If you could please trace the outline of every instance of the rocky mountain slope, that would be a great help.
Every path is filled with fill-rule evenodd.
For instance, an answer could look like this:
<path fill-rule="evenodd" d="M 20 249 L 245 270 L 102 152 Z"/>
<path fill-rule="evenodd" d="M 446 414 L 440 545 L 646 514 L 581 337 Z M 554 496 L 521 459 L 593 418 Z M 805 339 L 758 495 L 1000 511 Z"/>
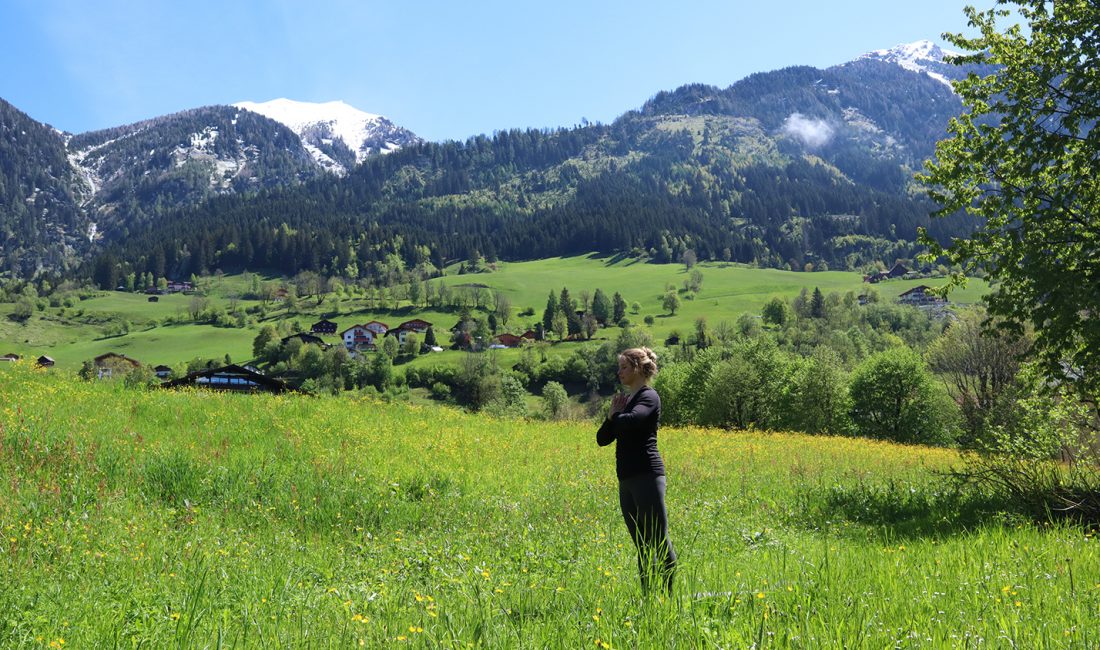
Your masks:
<path fill-rule="evenodd" d="M 0 179 L 0 270 L 23 274 L 70 268 L 84 261 L 98 241 L 123 241 L 134 229 L 147 226 L 165 213 L 227 194 L 250 195 L 266 189 L 291 186 L 332 173 L 342 175 L 373 153 L 390 152 L 420 139 L 381 116 L 364 113 L 341 102 L 318 104 L 283 101 L 243 106 L 212 106 L 189 110 L 128 125 L 75 135 L 66 134 L 36 121 L 0 99 L 0 149 L 3 175 Z M 294 121 L 285 118 L 292 112 L 310 119 Z"/>
<path fill-rule="evenodd" d="M 240 102 L 233 105 L 263 115 L 283 124 L 296 133 L 315 160 L 326 170 L 342 175 L 371 155 L 391 152 L 421 140 L 411 132 L 394 124 L 383 116 L 363 112 L 341 101 L 322 103 L 299 102 L 287 99 L 278 99 L 267 102 Z"/>
<path fill-rule="evenodd" d="M 266 267 L 289 273 L 307 270 L 338 274 L 387 275 L 400 258 L 405 269 L 424 263 L 479 258 L 527 259 L 592 251 L 638 255 L 671 262 L 689 248 L 701 259 L 721 259 L 787 268 L 849 268 L 915 254 L 917 229 L 923 226 L 944 237 L 961 233 L 959 220 L 931 221 L 932 206 L 912 179 L 962 105 L 949 86 L 932 76 L 874 56 L 825 69 L 798 67 L 752 75 L 726 88 L 695 84 L 662 93 L 610 124 L 552 131 L 506 131 L 461 142 L 421 143 L 366 161 L 343 178 L 327 177 L 301 187 L 274 191 L 247 202 L 220 200 L 175 215 L 111 252 L 115 260 L 144 272 L 149 248 L 158 247 L 173 272 Z M 175 254 L 181 239 L 191 255 Z"/>
<path fill-rule="evenodd" d="M 461 142 L 426 143 L 386 120 L 340 103 L 304 104 L 287 100 L 201 108 L 121 127 L 71 137 L 39 124 L 6 104 L 2 147 L 6 147 L 4 185 L 0 187 L 0 233 L 6 236 L 0 269 L 26 273 L 71 265 L 107 250 L 117 265 L 146 271 L 155 247 L 173 275 L 235 266 L 368 274 L 393 253 L 410 265 L 482 255 L 525 258 L 594 250 L 642 254 L 667 262 L 689 247 L 702 257 L 799 268 L 808 263 L 853 269 L 871 260 L 913 254 L 916 228 L 928 225 L 931 207 L 911 179 L 962 105 L 945 80 L 962 72 L 945 66 L 943 52 L 928 42 L 876 52 L 828 69 L 797 67 L 751 75 L 727 88 L 695 84 L 663 92 L 609 124 L 551 131 L 506 131 Z"/>

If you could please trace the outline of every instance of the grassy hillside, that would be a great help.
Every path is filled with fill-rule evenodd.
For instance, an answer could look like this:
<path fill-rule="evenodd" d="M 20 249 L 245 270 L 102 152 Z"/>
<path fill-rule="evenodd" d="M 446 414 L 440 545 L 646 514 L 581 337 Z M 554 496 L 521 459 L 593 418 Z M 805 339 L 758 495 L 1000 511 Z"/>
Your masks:
<path fill-rule="evenodd" d="M 1088 647 L 1100 606 L 1100 555 L 1095 537 L 1076 528 L 1034 527 L 994 513 L 1006 506 L 957 491 L 933 472 L 959 462 L 953 452 L 856 440 L 692 429 L 662 429 L 662 448 L 669 470 L 669 517 L 681 565 L 675 597 L 642 600 L 636 582 L 633 550 L 618 512 L 612 450 L 595 447 L 592 426 L 499 420 L 444 409 L 341 399 L 126 390 L 121 384 L 84 383 L 22 365 L 0 367 L 0 484 L 0 645 L 7 647 L 181 646 L 374 647 L 405 643 L 418 647 L 962 647 L 967 646 Z"/>
<path fill-rule="evenodd" d="M 725 264 L 699 264 L 705 280 L 696 300 L 685 300 L 675 315 L 664 314 L 660 303 L 668 283 L 681 288 L 688 274 L 682 265 L 649 264 L 592 255 L 500 264 L 495 272 L 446 276 L 439 280 L 453 286 L 483 285 L 508 294 L 514 307 L 509 329 L 520 331 L 540 318 L 549 292 L 567 287 L 578 300 L 581 291 L 601 288 L 610 295 L 619 290 L 629 304 L 639 302 L 639 313 L 627 315 L 638 326 L 646 314 L 656 317 L 650 330 L 659 341 L 674 329 L 690 332 L 696 319 L 704 316 L 712 326 L 724 320 L 732 322 L 744 312 L 757 313 L 772 296 L 795 297 L 802 289 L 861 293 L 873 289 L 885 300 L 893 300 L 902 292 L 919 284 L 937 286 L 945 280 L 897 280 L 875 285 L 864 284 L 858 274 L 847 272 L 798 273 Z M 334 315 L 327 304 L 317 308 L 315 301 L 302 301 L 296 314 L 270 304 L 267 318 L 243 329 L 191 324 L 160 325 L 167 319 L 185 318 L 192 297 L 181 295 L 162 296 L 158 303 L 149 303 L 144 295 L 108 292 L 66 308 L 50 308 L 35 315 L 25 324 L 7 319 L 14 305 L 0 303 L 0 339 L 5 345 L 0 354 L 11 352 L 34 356 L 45 354 L 54 357 L 63 368 L 78 368 L 82 361 L 112 350 L 151 364 L 175 364 L 198 356 L 220 358 L 228 353 L 236 362 L 251 358 L 251 343 L 262 324 L 295 319 L 305 326 L 324 316 L 344 327 L 375 319 L 394 325 L 411 318 L 423 318 L 440 326 L 440 335 L 457 321 L 456 312 L 411 308 L 405 302 L 395 310 L 369 309 L 361 296 L 342 299 Z M 236 275 L 213 281 L 211 302 L 225 307 L 230 293 L 245 291 Z M 984 282 L 973 280 L 968 287 L 951 295 L 955 303 L 974 303 L 989 289 Z M 131 322 L 130 333 L 120 336 L 106 336 L 120 319 Z M 522 318 L 514 315 L 526 307 L 535 309 L 534 317 Z M 241 300 L 241 307 L 257 306 L 261 303 Z M 428 359 L 416 363 L 436 363 Z"/>

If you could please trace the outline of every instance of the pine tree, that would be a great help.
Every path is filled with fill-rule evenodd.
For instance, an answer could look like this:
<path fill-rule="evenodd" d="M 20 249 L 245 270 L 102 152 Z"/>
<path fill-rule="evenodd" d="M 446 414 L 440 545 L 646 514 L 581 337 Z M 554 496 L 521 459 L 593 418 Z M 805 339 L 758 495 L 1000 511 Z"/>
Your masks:
<path fill-rule="evenodd" d="M 627 304 L 625 300 L 619 292 L 616 292 L 613 297 L 613 313 L 612 318 L 613 322 L 617 324 L 624 319 L 626 314 Z"/>
<path fill-rule="evenodd" d="M 822 293 L 818 287 L 815 287 L 812 296 L 810 304 L 810 315 L 814 318 L 822 318 L 824 315 L 824 298 Z"/>
<path fill-rule="evenodd" d="M 553 319 L 555 314 L 559 311 L 558 302 L 555 292 L 551 290 L 548 297 L 546 306 L 542 318 L 543 327 L 545 331 L 553 331 Z"/>
<path fill-rule="evenodd" d="M 606 325 L 612 314 L 613 307 L 612 302 L 602 290 L 598 288 L 595 291 L 592 301 L 591 313 L 598 323 Z"/>
<path fill-rule="evenodd" d="M 582 330 L 582 324 L 580 316 L 577 313 L 576 303 L 571 297 L 567 288 L 563 287 L 559 300 L 559 308 L 565 317 L 567 325 L 567 330 L 569 335 L 581 334 Z"/>

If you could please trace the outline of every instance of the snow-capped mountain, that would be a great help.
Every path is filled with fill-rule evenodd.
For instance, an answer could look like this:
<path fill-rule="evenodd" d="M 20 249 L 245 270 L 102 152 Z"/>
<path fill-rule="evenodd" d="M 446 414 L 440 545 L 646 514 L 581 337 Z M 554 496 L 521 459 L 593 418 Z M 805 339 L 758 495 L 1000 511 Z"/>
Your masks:
<path fill-rule="evenodd" d="M 342 174 L 368 156 L 377 153 L 388 153 L 397 149 L 421 141 L 416 135 L 382 116 L 362 111 L 342 101 L 319 103 L 302 102 L 281 98 L 265 102 L 237 102 L 234 106 L 263 115 L 285 125 L 300 136 L 303 144 L 318 163 L 327 170 Z"/>
<path fill-rule="evenodd" d="M 252 201 L 300 202 L 300 214 L 311 214 L 345 186 L 353 196 L 375 191 L 347 172 L 371 155 L 413 145 L 441 152 L 388 120 L 338 101 L 316 104 L 281 99 L 268 102 L 204 107 L 83 134 L 61 133 L 0 100 L 0 200 L 0 272 L 33 273 L 39 270 L 73 268 L 106 243 L 120 242 L 187 219 L 219 219 L 224 212 L 261 214 Z M 620 118 L 641 136 L 617 145 L 665 159 L 669 131 L 658 125 L 703 116 L 735 167 L 765 169 L 809 156 L 830 168 L 833 177 L 871 192 L 905 193 L 913 171 L 931 154 L 948 121 L 963 109 L 947 82 L 981 66 L 958 67 L 944 61 L 950 54 L 927 40 L 863 54 L 859 59 L 820 70 L 806 66 L 753 75 L 725 89 L 697 84 L 659 93 L 641 108 Z M 416 202 L 438 191 L 448 195 L 470 192 L 472 202 L 485 200 L 485 192 L 508 186 L 526 195 L 575 196 L 576 173 L 517 172 L 535 160 L 554 168 L 532 142 L 547 138 L 552 150 L 569 159 L 568 147 L 549 136 L 524 136 L 512 144 L 510 133 L 500 136 L 501 158 L 512 161 L 487 176 L 514 179 L 487 189 L 475 184 L 484 174 L 453 175 L 451 168 L 418 167 L 410 181 L 404 155 L 370 159 L 372 179 L 382 178 L 382 193 L 366 204 L 388 205 L 387 200 Z M 587 142 L 591 129 L 563 136 L 565 143 Z M 176 251 L 174 230 L 155 244 Z M 186 251 L 208 250 L 206 240 L 187 244 Z M 616 172 L 638 182 L 639 169 Z M 566 169 L 590 169 L 586 158 Z M 736 208 L 751 216 L 759 204 Z M 774 209 L 794 213 L 785 204 Z M 622 155 L 618 148 L 604 157 Z M 225 237 L 242 237 L 236 230 Z"/>
<path fill-rule="evenodd" d="M 908 70 L 927 73 L 931 77 L 951 87 L 951 79 L 960 78 L 960 70 L 944 60 L 959 53 L 943 49 L 929 40 L 921 40 L 911 43 L 898 45 L 888 49 L 876 50 L 862 55 L 859 59 L 874 59 L 896 64 Z"/>

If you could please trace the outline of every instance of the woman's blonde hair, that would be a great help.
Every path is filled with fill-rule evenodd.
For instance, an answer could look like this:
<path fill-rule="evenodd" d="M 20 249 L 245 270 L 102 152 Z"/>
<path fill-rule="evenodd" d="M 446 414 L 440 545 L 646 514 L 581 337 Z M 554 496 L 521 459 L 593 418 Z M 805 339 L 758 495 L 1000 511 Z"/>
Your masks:
<path fill-rule="evenodd" d="M 627 349 L 620 353 L 620 357 L 627 360 L 630 365 L 648 379 L 656 375 L 658 371 L 657 362 L 657 356 L 652 350 L 647 347 L 641 347 Z"/>

